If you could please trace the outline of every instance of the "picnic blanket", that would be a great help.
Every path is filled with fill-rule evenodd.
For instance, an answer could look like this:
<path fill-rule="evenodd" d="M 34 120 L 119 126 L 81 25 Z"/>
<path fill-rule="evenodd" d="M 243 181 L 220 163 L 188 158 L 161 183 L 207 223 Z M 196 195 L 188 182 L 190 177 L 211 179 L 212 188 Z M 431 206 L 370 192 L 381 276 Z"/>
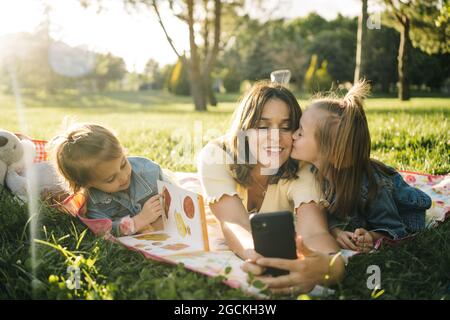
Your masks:
<path fill-rule="evenodd" d="M 234 288 L 239 288 L 252 295 L 261 296 L 260 289 L 247 281 L 248 276 L 241 268 L 243 261 L 230 251 L 225 242 L 219 223 L 206 205 L 207 226 L 210 243 L 211 251 L 205 251 L 159 257 L 151 254 L 138 245 L 134 245 L 132 241 L 123 241 L 108 234 L 108 239 L 121 244 L 132 250 L 140 252 L 147 258 L 171 264 L 177 264 L 182 263 L 188 269 L 211 277 L 220 276 L 225 277 L 224 283 Z M 427 228 L 435 227 L 444 221 L 450 214 L 450 175 L 432 175 L 405 171 L 400 173 L 409 184 L 426 192 L 432 199 L 432 206 L 426 213 Z M 175 172 L 174 176 L 182 187 L 193 192 L 201 193 L 200 183 L 196 173 Z M 111 225 L 110 220 L 104 221 L 87 219 L 80 214 L 77 215 L 93 232 L 105 232 Z M 314 296 L 322 296 L 333 291 L 317 285 L 309 295 Z M 379 240 L 374 247 L 378 249 L 384 243 L 391 245 L 412 238 L 414 235 L 398 240 Z M 342 255 L 350 257 L 359 253 L 349 250 L 341 250 Z M 80 202 L 74 206 L 81 206 Z"/>
<path fill-rule="evenodd" d="M 198 252 L 186 254 L 171 255 L 170 257 L 160 257 L 150 254 L 138 247 L 120 241 L 108 232 L 112 227 L 111 219 L 87 219 L 83 213 L 85 199 L 78 195 L 72 195 L 59 205 L 59 208 L 77 217 L 96 234 L 105 234 L 108 240 L 122 244 L 131 250 L 139 251 L 147 258 L 173 264 L 182 263 L 188 269 L 212 277 L 221 276 L 225 278 L 224 283 L 234 288 L 239 288 L 251 294 L 260 295 L 260 289 L 247 281 L 247 275 L 241 268 L 243 261 L 230 251 L 225 242 L 219 223 L 206 205 L 206 215 L 207 227 L 211 250 L 206 252 Z M 438 226 L 450 215 L 450 174 L 444 175 L 432 175 L 406 171 L 402 171 L 401 174 L 407 183 L 424 191 L 432 198 L 432 206 L 426 213 L 427 228 Z M 173 176 L 183 188 L 193 192 L 202 193 L 200 182 L 196 173 L 175 172 Z M 42 140 L 33 140 L 40 151 L 35 161 L 46 161 L 45 145 L 46 141 Z M 317 296 L 323 295 L 328 290 L 320 286 L 316 286 L 310 295 Z M 347 250 L 342 250 L 342 255 L 350 257 L 358 252 Z M 410 236 L 405 239 L 401 239 L 394 241 L 385 241 L 389 244 L 396 243 L 411 238 Z M 380 247 L 383 242 L 379 241 L 375 248 Z"/>

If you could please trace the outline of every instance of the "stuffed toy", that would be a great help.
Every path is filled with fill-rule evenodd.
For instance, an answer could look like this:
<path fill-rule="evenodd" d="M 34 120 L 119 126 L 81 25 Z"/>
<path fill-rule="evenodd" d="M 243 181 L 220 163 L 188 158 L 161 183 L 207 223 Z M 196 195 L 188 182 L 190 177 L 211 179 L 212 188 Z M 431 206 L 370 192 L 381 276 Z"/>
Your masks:
<path fill-rule="evenodd" d="M 28 191 L 31 188 L 37 192 L 37 196 L 52 194 L 59 194 L 67 190 L 65 183 L 52 164 L 47 161 L 33 163 L 36 153 L 34 143 L 28 139 L 20 139 L 14 134 L 6 130 L 0 129 L 0 184 L 5 185 L 10 189 L 12 193 L 25 202 L 28 202 L 29 195 Z"/>

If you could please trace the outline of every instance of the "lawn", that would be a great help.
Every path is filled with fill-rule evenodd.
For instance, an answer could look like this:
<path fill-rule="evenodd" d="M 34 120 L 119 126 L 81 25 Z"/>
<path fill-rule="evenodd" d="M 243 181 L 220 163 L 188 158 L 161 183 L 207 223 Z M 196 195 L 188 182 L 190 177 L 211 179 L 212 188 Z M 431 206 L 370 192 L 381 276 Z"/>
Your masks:
<path fill-rule="evenodd" d="M 27 209 L 13 200 L 7 191 L 2 190 L 0 202 L 0 298 L 7 299 L 37 298 L 50 299 L 84 298 L 143 299 L 248 299 L 243 293 L 222 284 L 220 278 L 210 278 L 176 267 L 147 260 L 140 255 L 104 240 L 94 238 L 79 222 L 41 205 L 39 217 L 32 217 L 38 221 L 37 237 L 48 244 L 37 243 L 34 270 L 31 257 Z M 60 131 L 64 116 L 70 116 L 72 120 L 98 122 L 113 128 L 131 155 L 139 155 L 151 158 L 163 167 L 178 171 L 195 171 L 195 152 L 210 139 L 223 133 L 228 125 L 238 97 L 234 95 L 219 96 L 220 106 L 206 113 L 193 112 L 191 101 L 188 97 L 176 97 L 164 92 L 87 94 L 79 95 L 74 92 L 66 92 L 57 95 L 27 94 L 22 97 L 24 107 L 17 109 L 14 97 L 0 94 L 0 127 L 13 131 L 24 131 L 35 138 L 48 139 Z M 372 137 L 373 156 L 398 169 L 441 174 L 450 172 L 450 98 L 423 97 L 404 102 L 391 98 L 370 98 L 366 109 Z M 438 228 L 424 232 L 414 239 L 395 247 L 387 247 L 374 254 L 352 258 L 345 280 L 336 288 L 336 294 L 329 297 L 336 299 L 371 299 L 371 292 L 366 286 L 368 265 L 378 265 L 381 269 L 381 284 L 385 292 L 377 299 L 450 299 L 450 222 Z M 67 267 L 78 263 L 82 271 L 81 290 L 70 290 L 64 281 L 68 278 Z M 306 105 L 306 100 L 299 100 L 302 108 Z"/>

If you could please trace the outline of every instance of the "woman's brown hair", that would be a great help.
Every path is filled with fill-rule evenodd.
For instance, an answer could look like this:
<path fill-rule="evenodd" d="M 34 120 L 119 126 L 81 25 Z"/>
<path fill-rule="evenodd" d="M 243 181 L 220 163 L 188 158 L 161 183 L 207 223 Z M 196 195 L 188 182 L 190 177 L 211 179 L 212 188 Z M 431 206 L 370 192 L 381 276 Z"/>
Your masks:
<path fill-rule="evenodd" d="M 363 214 L 365 209 L 374 198 L 378 189 L 374 173 L 375 169 L 387 174 L 393 173 L 386 166 L 379 162 L 370 158 L 371 146 L 371 139 L 367 120 L 363 106 L 364 100 L 370 93 L 370 86 L 367 81 L 363 80 L 356 83 L 342 99 L 332 96 L 328 96 L 314 99 L 312 103 L 308 109 L 316 109 L 324 111 L 328 114 L 316 124 L 315 137 L 321 157 L 317 177 L 326 198 L 330 203 L 328 210 L 332 213 L 342 217 L 355 213 Z M 361 187 L 364 177 L 369 180 L 368 201 L 364 203 L 361 198 Z"/>
<path fill-rule="evenodd" d="M 67 181 L 72 192 L 88 191 L 84 189 L 89 182 L 93 180 L 93 168 L 98 163 L 111 160 L 116 159 L 122 155 L 124 151 L 117 137 L 109 130 L 101 125 L 93 124 L 77 124 L 68 129 L 67 133 L 56 137 L 49 143 L 52 150 L 53 158 L 60 173 Z"/>
<path fill-rule="evenodd" d="M 293 131 L 297 130 L 301 114 L 301 108 L 292 92 L 282 84 L 265 81 L 260 81 L 255 84 L 244 96 L 234 114 L 231 127 L 227 134 L 226 139 L 222 143 L 222 147 L 230 153 L 233 159 L 233 164 L 229 165 L 231 171 L 234 179 L 241 185 L 248 186 L 252 183 L 251 170 L 257 165 L 252 162 L 247 138 L 245 138 L 245 146 L 239 146 L 238 135 L 250 129 L 256 128 L 258 122 L 261 118 L 263 109 L 267 102 L 273 99 L 277 99 L 283 101 L 289 107 L 289 128 Z M 281 179 L 292 179 L 297 178 L 298 165 L 298 161 L 290 158 L 268 179 L 270 184 L 276 183 Z"/>

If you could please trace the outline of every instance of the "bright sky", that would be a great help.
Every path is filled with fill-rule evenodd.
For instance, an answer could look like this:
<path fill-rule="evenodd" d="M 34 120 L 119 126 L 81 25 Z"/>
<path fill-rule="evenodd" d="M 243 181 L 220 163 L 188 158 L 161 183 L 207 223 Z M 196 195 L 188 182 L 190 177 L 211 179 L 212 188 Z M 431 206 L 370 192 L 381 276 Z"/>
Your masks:
<path fill-rule="evenodd" d="M 72 46 L 78 46 L 82 45 L 99 52 L 110 52 L 125 59 L 128 71 L 141 71 L 150 57 L 162 64 L 173 63 L 177 58 L 168 43 L 154 14 L 150 9 L 142 10 L 138 13 L 128 14 L 123 9 L 121 1 L 113 0 L 103 0 L 107 9 L 97 14 L 96 8 L 85 9 L 80 6 L 78 0 L 46 0 L 52 9 L 50 14 L 51 28 L 51 34 L 54 39 L 63 41 Z M 0 36 L 21 31 L 32 32 L 44 17 L 44 0 L 0 0 Z M 339 12 L 346 16 L 357 16 L 360 9 L 360 0 L 282 0 L 272 2 L 278 4 L 277 9 L 272 11 L 273 16 L 292 18 L 305 15 L 310 12 L 315 11 L 327 19 L 333 19 Z M 168 8 L 162 7 L 161 12 L 166 22 L 169 32 L 179 51 L 188 50 L 188 44 L 187 27 L 181 22 L 172 16 Z M 248 3 L 247 10 L 254 15 L 259 14 Z M 264 12 L 259 15 L 264 17 Z"/>

